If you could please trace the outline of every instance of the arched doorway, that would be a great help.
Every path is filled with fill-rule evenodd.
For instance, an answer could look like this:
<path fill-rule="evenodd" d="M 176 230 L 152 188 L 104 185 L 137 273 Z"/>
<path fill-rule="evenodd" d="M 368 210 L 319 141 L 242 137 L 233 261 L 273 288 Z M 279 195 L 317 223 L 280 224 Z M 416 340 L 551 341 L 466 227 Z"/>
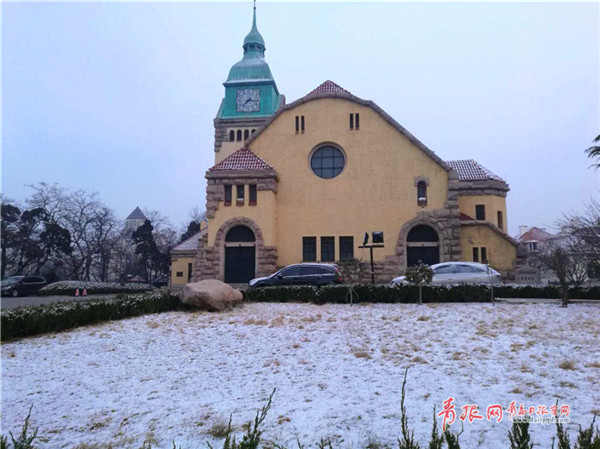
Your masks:
<path fill-rule="evenodd" d="M 246 283 L 255 277 L 255 233 L 249 228 L 243 225 L 239 225 L 231 228 L 227 233 L 225 239 L 225 260 L 224 269 L 225 267 L 224 280 L 227 283 Z"/>
<path fill-rule="evenodd" d="M 406 238 L 407 250 L 407 266 L 412 266 L 421 263 L 428 265 L 436 264 L 440 262 L 439 239 L 437 232 L 429 226 L 423 225 L 418 225 L 411 229 Z"/>

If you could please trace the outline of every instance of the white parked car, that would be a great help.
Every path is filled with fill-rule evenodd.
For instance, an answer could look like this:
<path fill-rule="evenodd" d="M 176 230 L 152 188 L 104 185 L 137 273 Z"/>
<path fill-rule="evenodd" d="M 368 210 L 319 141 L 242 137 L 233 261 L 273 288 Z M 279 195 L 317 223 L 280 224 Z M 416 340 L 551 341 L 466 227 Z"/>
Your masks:
<path fill-rule="evenodd" d="M 501 283 L 501 277 L 500 273 L 484 264 L 472 262 L 446 262 L 444 263 L 436 264 L 429 267 L 433 270 L 432 285 L 455 284 L 490 284 L 497 285 Z M 393 286 L 407 284 L 405 276 L 400 276 L 392 280 L 391 285 Z"/>

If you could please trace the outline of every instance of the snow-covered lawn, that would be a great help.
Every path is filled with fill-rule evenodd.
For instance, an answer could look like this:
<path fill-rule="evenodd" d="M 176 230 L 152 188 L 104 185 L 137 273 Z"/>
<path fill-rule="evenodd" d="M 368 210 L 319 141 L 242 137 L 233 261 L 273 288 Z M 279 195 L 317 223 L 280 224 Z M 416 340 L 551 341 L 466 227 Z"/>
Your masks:
<path fill-rule="evenodd" d="M 434 404 L 440 411 L 443 401 L 454 396 L 458 414 L 463 405 L 476 403 L 484 416 L 488 405 L 500 403 L 505 409 L 512 400 L 527 406 L 552 405 L 558 400 L 571 406 L 571 432 L 576 431 L 576 424 L 589 425 L 593 413 L 600 414 L 600 304 L 572 304 L 567 310 L 551 304 L 438 304 L 421 306 L 410 304 L 349 305 L 265 304 L 250 304 L 223 314 L 170 312 L 87 327 L 68 332 L 26 339 L 2 345 L 2 433 L 18 432 L 29 407 L 33 403 L 32 424 L 40 427 L 41 448 L 73 448 L 84 442 L 113 443 L 113 447 L 139 447 L 145 439 L 154 440 L 153 447 L 170 448 L 173 439 L 184 448 L 207 448 L 205 441 L 215 441 L 207 434 L 215 424 L 227 421 L 231 412 L 236 427 L 250 421 L 273 389 L 277 388 L 265 426 L 264 439 L 295 447 L 296 436 L 306 445 L 313 445 L 321 437 L 331 438 L 335 447 L 365 447 L 369 442 L 393 445 L 400 432 L 400 390 L 405 367 L 409 367 L 406 407 L 417 441 L 428 442 Z M 484 420 L 464 424 L 463 449 L 482 447 L 493 449 L 507 448 L 509 423 L 506 416 L 500 424 Z M 549 447 L 555 427 L 532 423 L 533 440 L 541 447 Z"/>

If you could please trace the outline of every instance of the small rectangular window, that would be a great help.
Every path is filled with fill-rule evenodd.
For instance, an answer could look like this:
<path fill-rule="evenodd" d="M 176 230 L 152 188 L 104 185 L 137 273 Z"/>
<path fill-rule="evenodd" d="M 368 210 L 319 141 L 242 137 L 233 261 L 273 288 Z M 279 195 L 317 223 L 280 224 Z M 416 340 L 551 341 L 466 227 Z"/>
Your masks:
<path fill-rule="evenodd" d="M 295 133 L 298 134 L 299 132 L 299 116 L 295 116 Z"/>
<path fill-rule="evenodd" d="M 349 126 L 350 130 L 353 130 L 354 128 L 354 114 L 350 113 L 349 116 Z"/>
<path fill-rule="evenodd" d="M 316 261 L 316 237 L 303 237 L 303 261 L 312 262 Z"/>
<path fill-rule="evenodd" d="M 480 252 L 481 250 L 481 263 L 486 263 L 488 262 L 487 255 L 487 248 L 485 247 L 481 247 Z"/>
<path fill-rule="evenodd" d="M 357 112 L 355 115 L 355 130 L 359 130 L 359 115 Z"/>
<path fill-rule="evenodd" d="M 188 263 L 188 283 L 191 279 L 193 270 L 193 263 Z"/>
<path fill-rule="evenodd" d="M 473 262 L 479 262 L 479 248 L 477 247 L 473 247 L 472 252 L 473 250 Z"/>
<path fill-rule="evenodd" d="M 354 245 L 352 235 L 347 237 L 339 237 L 339 242 L 340 260 L 346 260 L 354 258 Z"/>
<path fill-rule="evenodd" d="M 253 184 L 249 185 L 249 205 L 253 205 L 252 206 L 257 204 L 257 186 L 256 184 Z"/>
<path fill-rule="evenodd" d="M 321 237 L 321 261 L 326 262 L 331 262 L 335 261 L 335 237 Z"/>
<path fill-rule="evenodd" d="M 476 212 L 476 220 L 485 220 L 485 205 L 477 205 L 475 206 Z"/>
<path fill-rule="evenodd" d="M 224 198 L 224 205 L 226 206 L 230 206 L 232 201 L 232 186 L 230 185 L 225 185 L 224 188 L 225 193 Z"/>
<path fill-rule="evenodd" d="M 243 185 L 237 185 L 236 188 L 236 202 L 239 206 L 240 205 L 244 203 L 244 191 L 245 186 Z"/>
<path fill-rule="evenodd" d="M 179 271 L 177 272 L 176 273 L 176 277 L 183 277 L 183 272 Z"/>
<path fill-rule="evenodd" d="M 497 214 L 497 218 L 498 228 L 502 230 L 504 229 L 503 222 L 503 213 L 502 211 L 498 211 Z"/>
<path fill-rule="evenodd" d="M 301 133 L 304 133 L 305 131 L 305 117 L 303 116 L 301 116 Z"/>

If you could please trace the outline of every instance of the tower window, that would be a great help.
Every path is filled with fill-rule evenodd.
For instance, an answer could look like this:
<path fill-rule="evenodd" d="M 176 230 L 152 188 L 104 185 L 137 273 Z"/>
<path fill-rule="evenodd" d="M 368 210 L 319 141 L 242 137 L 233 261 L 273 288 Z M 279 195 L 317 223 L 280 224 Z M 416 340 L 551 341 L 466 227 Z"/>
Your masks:
<path fill-rule="evenodd" d="M 331 262 L 335 261 L 335 237 L 321 237 L 321 261 L 326 262 Z"/>
<path fill-rule="evenodd" d="M 244 194 L 245 186 L 243 185 L 237 185 L 236 188 L 236 204 L 239 205 L 243 205 L 244 203 Z"/>
<path fill-rule="evenodd" d="M 427 185 L 425 181 L 419 181 L 417 185 L 417 201 L 419 206 L 425 206 L 427 203 Z"/>
<path fill-rule="evenodd" d="M 241 141 L 242 139 L 242 130 L 237 130 L 237 141 Z"/>
<path fill-rule="evenodd" d="M 485 205 L 476 205 L 475 208 L 476 216 L 476 220 L 484 220 L 486 219 L 485 212 Z"/>
<path fill-rule="evenodd" d="M 244 140 L 248 139 L 250 134 L 249 135 L 249 130 L 247 129 L 245 130 L 244 131 Z"/>
<path fill-rule="evenodd" d="M 233 130 L 232 129 L 229 133 L 229 141 L 231 142 L 235 141 L 235 131 Z"/>
<path fill-rule="evenodd" d="M 225 185 L 224 188 L 224 205 L 226 206 L 230 206 L 232 201 L 232 186 L 230 185 Z"/>
<path fill-rule="evenodd" d="M 249 205 L 253 206 L 257 204 L 257 186 L 256 184 L 252 184 L 250 185 L 249 186 Z"/>
<path fill-rule="evenodd" d="M 308 262 L 312 262 L 316 261 L 316 237 L 303 237 L 303 261 Z"/>
<path fill-rule="evenodd" d="M 502 230 L 504 229 L 503 224 L 503 213 L 502 211 L 498 211 L 497 214 L 497 220 L 498 228 Z"/>

